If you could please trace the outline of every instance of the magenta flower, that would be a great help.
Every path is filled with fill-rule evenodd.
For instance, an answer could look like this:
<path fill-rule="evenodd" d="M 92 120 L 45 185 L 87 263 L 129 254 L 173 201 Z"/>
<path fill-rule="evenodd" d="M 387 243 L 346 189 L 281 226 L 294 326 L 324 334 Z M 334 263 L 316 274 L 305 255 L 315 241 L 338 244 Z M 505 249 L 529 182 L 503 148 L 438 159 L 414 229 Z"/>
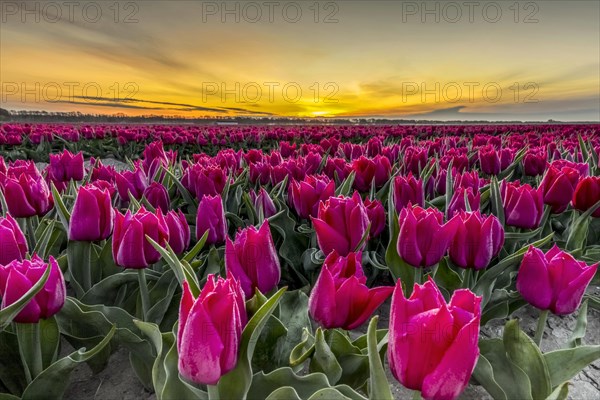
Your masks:
<path fill-rule="evenodd" d="M 76 241 L 97 241 L 107 239 L 112 232 L 113 228 L 114 211 L 112 207 L 111 195 L 108 190 L 98 188 L 95 184 L 90 184 L 79 189 L 69 224 L 69 240 Z"/>
<path fill-rule="evenodd" d="M 25 237 L 17 222 L 9 214 L 5 217 L 0 217 L 0 265 L 6 265 L 14 261 L 20 261 L 24 259 L 28 251 L 28 245 Z"/>
<path fill-rule="evenodd" d="M 450 258 L 455 265 L 464 268 L 472 268 L 476 270 L 486 268 L 494 257 L 498 255 L 504 243 L 504 230 L 500 222 L 496 217 L 492 215 L 485 217 L 477 211 L 470 213 L 462 212 L 458 214 L 458 221 L 456 231 L 453 239 L 449 248 L 449 254 Z"/>

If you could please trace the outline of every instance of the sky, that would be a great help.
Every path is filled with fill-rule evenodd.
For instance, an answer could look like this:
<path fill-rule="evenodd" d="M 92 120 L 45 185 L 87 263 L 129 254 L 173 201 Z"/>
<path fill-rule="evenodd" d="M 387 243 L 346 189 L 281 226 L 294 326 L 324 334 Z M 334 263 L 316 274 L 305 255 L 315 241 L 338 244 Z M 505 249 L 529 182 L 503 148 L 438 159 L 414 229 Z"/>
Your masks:
<path fill-rule="evenodd" d="M 213 1 L 16 1 L 0 0 L 0 107 L 15 110 L 78 111 L 86 113 L 142 115 L 155 114 L 188 117 L 217 116 L 364 117 L 445 120 L 600 121 L 600 1 L 331 1 Z"/>

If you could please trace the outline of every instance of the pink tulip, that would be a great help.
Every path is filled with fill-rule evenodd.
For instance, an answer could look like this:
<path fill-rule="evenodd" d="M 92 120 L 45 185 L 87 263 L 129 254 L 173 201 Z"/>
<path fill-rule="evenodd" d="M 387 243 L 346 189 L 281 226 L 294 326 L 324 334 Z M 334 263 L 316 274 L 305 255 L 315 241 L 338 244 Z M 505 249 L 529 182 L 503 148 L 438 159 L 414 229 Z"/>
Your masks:
<path fill-rule="evenodd" d="M 17 222 L 9 215 L 5 217 L 0 217 L 0 265 L 6 265 L 14 261 L 20 261 L 24 259 L 28 250 L 28 245 L 25 237 Z"/>
<path fill-rule="evenodd" d="M 588 266 L 585 262 L 576 260 L 573 256 L 554 245 L 545 255 L 541 250 L 531 246 L 524 256 L 518 273 L 516 287 L 525 300 L 534 306 L 542 310 L 549 310 L 553 313 L 559 315 L 570 314 L 577 310 L 587 287 L 597 271 L 598 263 Z"/>
<path fill-rule="evenodd" d="M 393 287 L 381 287 L 370 289 L 366 286 L 366 279 L 361 264 L 361 253 L 349 253 L 347 257 L 342 257 L 334 250 L 326 258 L 318 279 L 311 293 L 309 301 L 309 311 L 312 318 L 327 329 L 340 328 L 351 330 L 363 324 L 372 314 L 389 296 L 393 292 Z"/>
<path fill-rule="evenodd" d="M 179 372 L 183 378 L 198 384 L 215 385 L 223 375 L 235 368 L 238 358 L 238 353 L 243 329 L 247 321 L 244 296 L 239 283 L 230 276 L 226 279 L 212 275 L 208 276 L 207 281 L 198 298 L 194 299 L 187 282 L 183 283 L 183 296 L 180 304 L 177 346 L 179 359 L 178 364 Z"/>
<path fill-rule="evenodd" d="M 431 279 L 422 285 L 415 284 L 412 295 L 408 299 L 404 296 L 400 280 L 397 281 L 392 300 L 390 315 L 388 357 L 390 368 L 395 378 L 406 388 L 420 391 L 425 400 L 455 400 L 466 388 L 479 356 L 478 340 L 481 313 L 480 304 L 482 300 L 467 289 L 456 289 L 448 305 L 436 285 Z"/>

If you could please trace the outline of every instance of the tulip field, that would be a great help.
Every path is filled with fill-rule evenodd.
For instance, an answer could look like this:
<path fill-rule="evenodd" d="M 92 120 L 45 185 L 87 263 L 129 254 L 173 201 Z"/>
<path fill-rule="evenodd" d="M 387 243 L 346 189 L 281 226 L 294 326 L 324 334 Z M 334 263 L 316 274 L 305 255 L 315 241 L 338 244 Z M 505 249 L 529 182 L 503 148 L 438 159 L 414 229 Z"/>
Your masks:
<path fill-rule="evenodd" d="M 0 400 L 82 398 L 72 392 L 72 376 L 86 368 L 92 381 L 101 374 L 130 374 L 131 384 L 144 388 L 130 398 L 223 400 L 236 399 L 473 399 L 518 400 L 600 398 L 600 323 L 600 125 L 581 124 L 479 125 L 85 125 L 7 123 L 0 125 Z M 592 384 L 582 392 L 582 375 Z M 94 389 L 85 398 L 99 398 Z"/>

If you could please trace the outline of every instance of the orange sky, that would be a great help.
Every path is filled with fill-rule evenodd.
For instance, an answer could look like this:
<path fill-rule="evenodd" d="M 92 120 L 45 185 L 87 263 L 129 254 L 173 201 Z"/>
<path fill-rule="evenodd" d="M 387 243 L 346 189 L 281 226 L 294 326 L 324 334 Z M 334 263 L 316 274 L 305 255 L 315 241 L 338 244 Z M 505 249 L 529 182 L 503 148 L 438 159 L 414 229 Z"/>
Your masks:
<path fill-rule="evenodd" d="M 358 116 L 441 119 L 600 120 L 600 1 L 539 1 L 535 2 L 483 1 L 471 9 L 462 2 L 383 2 L 351 1 L 240 2 L 160 1 L 126 2 L 77 2 L 71 9 L 68 2 L 2 2 L 0 33 L 0 107 L 11 109 L 194 116 L 213 115 Z"/>

